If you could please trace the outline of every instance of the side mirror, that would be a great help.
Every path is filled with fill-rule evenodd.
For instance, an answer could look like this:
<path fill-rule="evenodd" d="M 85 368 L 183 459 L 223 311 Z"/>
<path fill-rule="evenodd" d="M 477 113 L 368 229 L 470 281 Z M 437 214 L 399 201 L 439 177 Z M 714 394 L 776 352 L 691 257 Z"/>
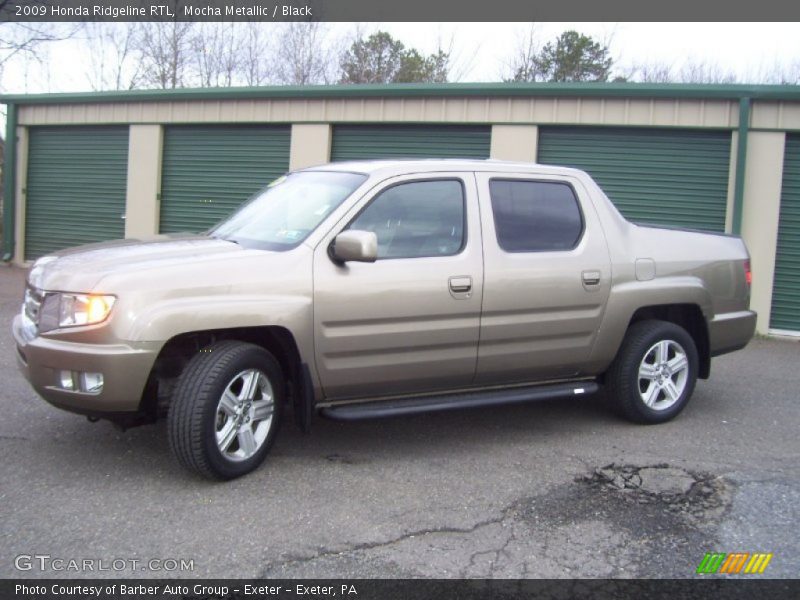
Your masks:
<path fill-rule="evenodd" d="M 377 258 L 377 250 L 378 248 L 377 237 L 375 233 L 361 230 L 347 230 L 338 234 L 334 240 L 332 248 L 332 256 L 337 260 L 343 262 L 351 261 L 364 262 L 374 262 Z"/>

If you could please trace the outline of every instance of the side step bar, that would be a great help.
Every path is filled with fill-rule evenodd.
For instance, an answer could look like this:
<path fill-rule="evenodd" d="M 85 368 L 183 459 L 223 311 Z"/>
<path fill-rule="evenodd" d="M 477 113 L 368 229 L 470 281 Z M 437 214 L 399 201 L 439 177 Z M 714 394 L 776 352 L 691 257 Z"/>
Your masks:
<path fill-rule="evenodd" d="M 464 392 L 452 394 L 420 396 L 326 407 L 320 410 L 320 415 L 334 420 L 347 421 L 392 417 L 459 409 L 538 401 L 587 395 L 598 391 L 599 385 L 593 381 L 581 381 L 583 382 L 563 383 L 506 389 L 497 389 L 475 392 Z"/>

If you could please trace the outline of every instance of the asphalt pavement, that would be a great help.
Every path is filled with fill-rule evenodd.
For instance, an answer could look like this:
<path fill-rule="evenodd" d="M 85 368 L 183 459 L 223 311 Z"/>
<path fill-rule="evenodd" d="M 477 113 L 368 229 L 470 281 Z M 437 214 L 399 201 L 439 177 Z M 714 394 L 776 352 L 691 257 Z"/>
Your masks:
<path fill-rule="evenodd" d="M 120 432 L 106 422 L 92 423 L 41 401 L 18 372 L 9 323 L 21 304 L 24 270 L 0 268 L 0 577 L 398 577 L 590 577 L 693 577 L 706 552 L 765 552 L 774 554 L 762 577 L 797 578 L 800 571 L 800 346 L 799 342 L 755 339 L 745 350 L 713 360 L 711 380 L 699 382 L 692 402 L 675 421 L 659 426 L 632 425 L 615 417 L 597 397 L 356 423 L 315 420 L 310 435 L 302 435 L 287 418 L 266 464 L 250 475 L 228 483 L 209 483 L 182 470 L 170 455 L 163 423 Z"/>

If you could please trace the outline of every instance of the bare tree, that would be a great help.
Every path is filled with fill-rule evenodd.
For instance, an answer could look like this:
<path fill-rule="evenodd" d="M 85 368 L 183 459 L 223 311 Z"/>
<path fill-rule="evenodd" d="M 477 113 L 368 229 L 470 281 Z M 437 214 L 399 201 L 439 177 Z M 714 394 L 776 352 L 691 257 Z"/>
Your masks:
<path fill-rule="evenodd" d="M 755 83 L 789 85 L 795 85 L 800 84 L 800 58 L 788 63 L 779 61 L 775 61 L 771 66 L 767 67 L 762 66 L 753 73 L 748 75 L 747 79 Z"/>
<path fill-rule="evenodd" d="M 0 65 L 20 54 L 24 54 L 35 58 L 37 50 L 44 44 L 72 38 L 80 31 L 82 25 L 74 23 L 22 22 L 4 22 L 0 21 Z M 6 0 L 0 0 L 0 15 L 11 8 Z"/>
<path fill-rule="evenodd" d="M 796 59 L 791 64 L 779 67 L 777 70 L 777 77 L 773 78 L 772 82 L 781 84 L 800 85 L 800 59 Z"/>
<path fill-rule="evenodd" d="M 229 87 L 235 84 L 240 74 L 244 69 L 244 58 L 242 53 L 243 41 L 241 28 L 236 23 L 222 23 L 204 23 L 199 25 L 193 33 L 190 45 L 195 68 L 201 87 Z"/>
<path fill-rule="evenodd" d="M 737 82 L 737 76 L 732 70 L 725 70 L 718 64 L 704 60 L 688 59 L 682 66 L 678 74 L 678 80 L 683 83 L 714 83 L 718 84 L 727 83 L 733 83 Z"/>
<path fill-rule="evenodd" d="M 505 81 L 542 81 L 544 76 L 538 60 L 542 45 L 539 40 L 538 28 L 535 23 L 531 23 L 523 35 L 518 37 L 513 56 L 511 62 L 507 64 L 507 75 L 504 77 Z"/>
<path fill-rule="evenodd" d="M 294 85 L 305 85 L 329 83 L 335 79 L 334 71 L 337 55 L 337 43 L 331 37 L 328 27 L 324 23 L 316 22 L 290 22 L 281 25 L 282 31 L 278 36 L 275 73 L 278 83 Z"/>
<path fill-rule="evenodd" d="M 93 90 L 118 90 L 133 89 L 139 86 L 142 76 L 141 50 L 138 44 L 139 31 L 136 23 L 92 23 L 87 25 L 87 50 L 89 54 L 88 61 L 90 67 L 87 71 L 87 77 Z"/>
<path fill-rule="evenodd" d="M 436 49 L 428 58 L 430 69 L 430 81 L 436 83 L 453 82 L 462 80 L 471 69 L 481 48 L 480 44 L 474 44 L 468 52 L 456 48 L 456 33 L 452 32 L 447 36 L 443 35 L 440 29 L 436 38 Z"/>
<path fill-rule="evenodd" d="M 652 83 L 678 83 L 713 84 L 734 83 L 740 81 L 740 77 L 732 70 L 723 69 L 720 65 L 703 59 L 689 58 L 678 69 L 672 64 L 657 61 L 638 63 L 629 67 L 624 75 L 623 79 L 629 81 Z"/>
<path fill-rule="evenodd" d="M 674 67 L 670 64 L 656 61 L 657 62 L 640 63 L 632 65 L 624 75 L 624 80 L 648 83 L 670 83 L 675 81 Z"/>
<path fill-rule="evenodd" d="M 21 57 L 26 63 L 35 62 L 44 65 L 45 63 L 40 55 L 42 47 L 49 43 L 74 38 L 84 25 L 80 23 L 19 22 L 11 22 L 4 19 L 5 14 L 15 10 L 15 6 L 19 4 L 37 4 L 46 5 L 45 0 L 22 0 L 13 3 L 9 0 L 0 0 L 0 73 L 8 61 Z M 27 78 L 27 67 L 25 73 Z"/>
<path fill-rule="evenodd" d="M 192 42 L 195 24 L 190 22 L 142 23 L 138 30 L 137 43 L 142 58 L 142 82 L 145 86 L 163 89 L 175 89 L 191 82 Z"/>
<path fill-rule="evenodd" d="M 444 77 L 441 81 L 451 81 L 455 82 L 463 80 L 472 69 L 476 59 L 481 49 L 481 44 L 476 44 L 472 45 L 470 51 L 457 50 L 456 45 L 456 33 L 454 32 L 446 39 L 440 34 L 437 39 L 437 50 L 433 55 L 446 57 L 446 61 L 444 65 Z"/>
<path fill-rule="evenodd" d="M 275 80 L 274 70 L 270 68 L 269 58 L 272 54 L 269 41 L 270 39 L 268 27 L 275 28 L 262 23 L 251 22 L 245 25 L 244 29 L 241 33 L 241 44 L 240 51 L 241 55 L 240 74 L 245 84 L 249 86 L 255 86 L 264 85 Z"/>
<path fill-rule="evenodd" d="M 127 24 L 123 25 L 97 24 L 89 27 L 88 45 L 90 69 L 87 74 L 94 89 L 131 89 L 137 87 L 175 88 L 185 86 L 224 87 L 242 84 L 259 85 L 266 82 L 269 72 L 267 65 L 271 55 L 262 24 L 218 23 L 208 22 L 195 24 L 163 23 Z"/>

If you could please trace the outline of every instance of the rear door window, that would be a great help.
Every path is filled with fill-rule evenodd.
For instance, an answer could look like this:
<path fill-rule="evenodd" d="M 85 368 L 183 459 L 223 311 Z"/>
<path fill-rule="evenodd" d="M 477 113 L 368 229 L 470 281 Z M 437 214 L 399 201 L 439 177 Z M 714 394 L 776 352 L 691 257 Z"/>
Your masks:
<path fill-rule="evenodd" d="M 504 251 L 513 253 L 570 250 L 576 246 L 583 232 L 583 219 L 575 192 L 570 185 L 560 182 L 501 179 L 492 179 L 489 184 L 492 208 L 498 244 Z"/>

